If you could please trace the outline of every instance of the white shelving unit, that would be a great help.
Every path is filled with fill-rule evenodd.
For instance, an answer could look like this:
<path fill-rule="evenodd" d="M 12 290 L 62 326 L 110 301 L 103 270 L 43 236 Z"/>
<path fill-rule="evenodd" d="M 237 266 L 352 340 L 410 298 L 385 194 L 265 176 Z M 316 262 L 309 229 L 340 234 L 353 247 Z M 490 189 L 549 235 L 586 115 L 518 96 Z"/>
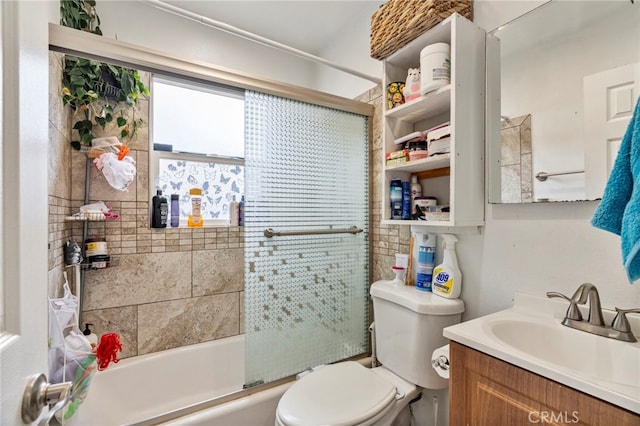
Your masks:
<path fill-rule="evenodd" d="M 416 131 L 423 131 L 450 121 L 451 129 L 451 153 L 426 158 L 388 166 L 383 155 L 383 219 L 381 223 L 429 227 L 428 232 L 464 232 L 463 227 L 478 227 L 484 225 L 485 178 L 484 165 L 485 140 L 484 123 L 485 89 L 485 31 L 458 14 L 454 14 L 384 60 L 383 88 L 392 82 L 405 80 L 408 68 L 420 66 L 420 51 L 432 43 L 445 42 L 451 46 L 451 84 L 392 109 L 387 110 L 387 103 L 383 101 L 383 144 L 385 153 L 398 150 L 393 141 Z M 450 205 L 448 221 L 439 214 L 432 220 L 390 220 L 390 183 L 392 179 L 410 180 L 412 174 L 417 174 L 423 189 L 423 194 L 437 197 L 439 205 Z"/>

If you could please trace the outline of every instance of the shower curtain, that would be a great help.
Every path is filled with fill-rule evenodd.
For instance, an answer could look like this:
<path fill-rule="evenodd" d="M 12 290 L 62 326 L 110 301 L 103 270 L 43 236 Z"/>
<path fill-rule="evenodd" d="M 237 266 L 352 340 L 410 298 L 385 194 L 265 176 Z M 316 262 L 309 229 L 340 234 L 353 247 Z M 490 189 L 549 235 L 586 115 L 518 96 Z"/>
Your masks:
<path fill-rule="evenodd" d="M 369 132 L 368 118 L 360 115 L 247 90 L 245 125 L 246 150 L 245 157 L 246 193 L 244 238 L 245 242 L 245 292 L 246 386 L 273 381 L 325 363 L 329 363 L 367 352 L 368 348 L 369 200 Z M 356 233 L 338 233 L 353 226 L 363 231 Z M 267 228 L 284 235 L 264 236 Z M 328 231 L 332 233 L 313 234 Z"/>

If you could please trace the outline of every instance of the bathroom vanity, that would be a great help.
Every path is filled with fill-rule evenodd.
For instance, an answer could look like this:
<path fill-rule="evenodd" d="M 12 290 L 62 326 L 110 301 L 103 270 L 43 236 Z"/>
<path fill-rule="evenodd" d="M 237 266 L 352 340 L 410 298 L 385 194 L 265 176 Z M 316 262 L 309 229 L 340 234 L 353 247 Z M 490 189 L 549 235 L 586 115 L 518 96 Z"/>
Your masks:
<path fill-rule="evenodd" d="M 599 425 L 606 424 L 621 426 L 636 426 L 640 424 L 640 415 L 634 413 L 551 380 L 463 345 L 454 342 L 450 343 L 450 360 L 452 367 L 450 387 L 450 400 L 453 404 L 450 410 L 450 426 L 473 424 L 475 426 L 518 425 L 542 423 Z"/>
<path fill-rule="evenodd" d="M 450 421 L 450 425 L 473 425 L 570 424 L 632 426 L 640 425 L 640 342 L 628 342 L 596 335 L 562 325 L 567 313 L 568 303 L 548 299 L 543 296 L 533 296 L 516 293 L 512 308 L 445 328 L 443 334 L 451 340 L 450 345 Z M 640 330 L 640 316 L 628 315 L 630 327 L 637 337 Z M 609 310 L 602 310 L 604 324 L 611 324 L 615 313 Z M 588 307 L 578 305 L 583 319 L 589 318 Z"/>

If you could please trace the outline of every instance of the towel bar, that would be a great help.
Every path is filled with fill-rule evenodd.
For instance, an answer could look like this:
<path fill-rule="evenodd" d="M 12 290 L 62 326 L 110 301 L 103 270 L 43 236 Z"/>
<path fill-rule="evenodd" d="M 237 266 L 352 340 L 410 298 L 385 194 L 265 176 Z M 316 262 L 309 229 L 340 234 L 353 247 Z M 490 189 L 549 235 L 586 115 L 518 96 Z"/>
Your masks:
<path fill-rule="evenodd" d="M 582 170 L 575 170 L 573 171 L 566 171 L 562 172 L 548 173 L 543 171 L 539 172 L 535 175 L 536 179 L 537 179 L 542 182 L 546 181 L 549 176 L 565 175 L 572 174 L 584 173 L 586 171 Z"/>
<path fill-rule="evenodd" d="M 277 232 L 270 228 L 266 228 L 264 231 L 264 236 L 268 238 L 275 236 L 291 236 L 308 235 L 329 234 L 333 234 L 346 233 L 355 234 L 363 232 L 363 229 L 357 227 L 357 226 L 353 226 L 347 229 L 330 229 L 310 230 L 288 231 L 281 231 Z"/>

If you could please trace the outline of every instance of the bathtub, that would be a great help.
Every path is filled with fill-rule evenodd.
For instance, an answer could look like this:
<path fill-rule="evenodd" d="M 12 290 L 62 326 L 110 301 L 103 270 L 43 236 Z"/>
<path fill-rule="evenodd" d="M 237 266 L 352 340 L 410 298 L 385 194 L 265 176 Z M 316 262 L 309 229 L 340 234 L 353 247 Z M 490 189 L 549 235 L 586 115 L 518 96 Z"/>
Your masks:
<path fill-rule="evenodd" d="M 287 383 L 250 394 L 237 398 L 229 395 L 242 390 L 244 380 L 244 336 L 240 335 L 209 342 L 202 343 L 122 360 L 117 364 L 111 364 L 106 371 L 97 372 L 93 378 L 88 396 L 72 419 L 64 424 L 92 426 L 178 424 L 200 424 L 204 425 L 219 424 L 227 426 L 265 425 L 272 426 L 275 420 L 275 412 L 278 400 L 291 383 Z"/>

